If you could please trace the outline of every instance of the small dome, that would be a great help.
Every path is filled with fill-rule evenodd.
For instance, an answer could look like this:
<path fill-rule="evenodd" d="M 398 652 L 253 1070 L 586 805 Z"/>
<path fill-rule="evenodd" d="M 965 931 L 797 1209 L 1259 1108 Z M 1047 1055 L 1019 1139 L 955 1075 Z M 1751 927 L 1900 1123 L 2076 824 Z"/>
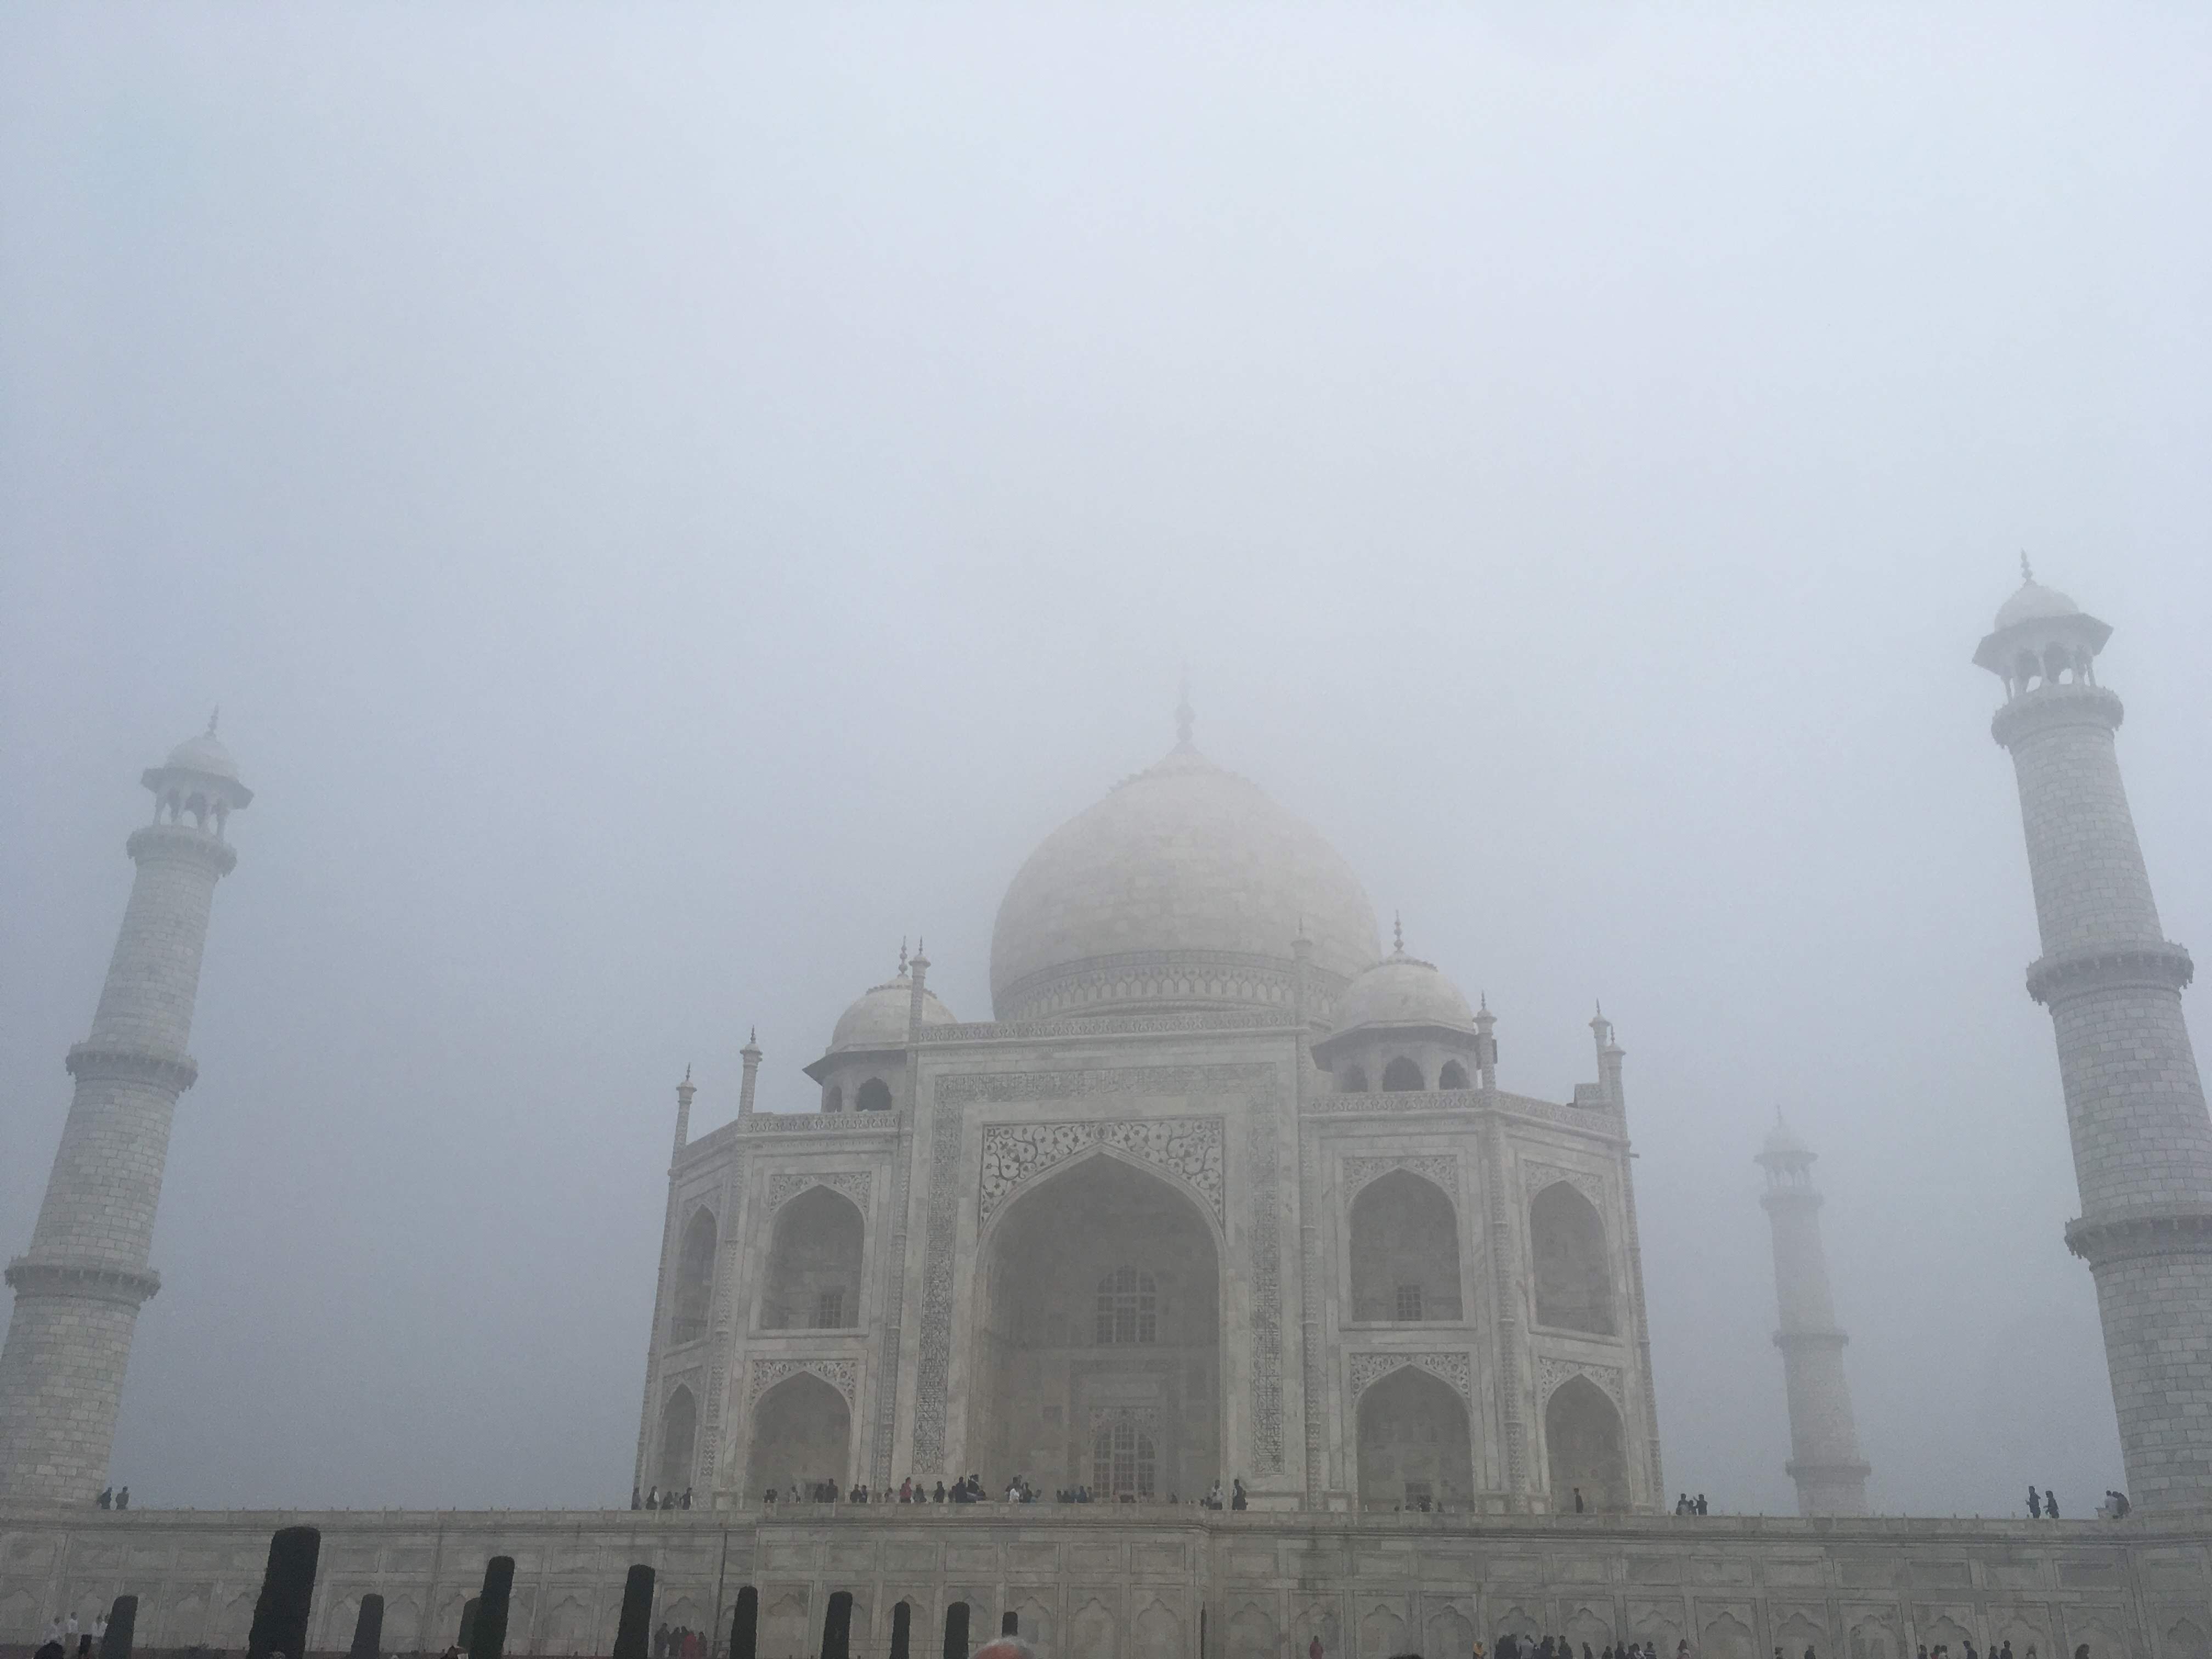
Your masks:
<path fill-rule="evenodd" d="M 1995 629 L 2001 631 L 2025 623 L 2081 615 L 2080 609 L 2069 598 L 2029 578 L 2001 608 L 1996 617 Z"/>
<path fill-rule="evenodd" d="M 1763 1141 L 1762 1158 L 1779 1161 L 1808 1159 L 1814 1156 L 1811 1150 L 1786 1124 L 1778 1113 L 1776 1122 Z"/>
<path fill-rule="evenodd" d="M 1433 964 L 1405 955 L 1401 947 L 1397 953 L 1368 968 L 1354 978 L 1339 1000 L 1335 1032 L 1341 1033 L 1359 1027 L 1401 1026 L 1439 1026 L 1474 1033 L 1474 1015 L 1459 988 Z"/>
<path fill-rule="evenodd" d="M 912 982 L 903 973 L 893 981 L 871 988 L 848 1007 L 835 1024 L 829 1052 L 852 1049 L 873 1049 L 904 1047 L 908 1037 Z M 957 1023 L 956 1016 L 931 992 L 924 988 L 922 1018 L 924 1024 L 940 1025 Z"/>
<path fill-rule="evenodd" d="M 231 781 L 238 781 L 240 774 L 231 755 L 210 731 L 189 738 L 172 750 L 164 765 L 170 769 L 191 771 Z"/>

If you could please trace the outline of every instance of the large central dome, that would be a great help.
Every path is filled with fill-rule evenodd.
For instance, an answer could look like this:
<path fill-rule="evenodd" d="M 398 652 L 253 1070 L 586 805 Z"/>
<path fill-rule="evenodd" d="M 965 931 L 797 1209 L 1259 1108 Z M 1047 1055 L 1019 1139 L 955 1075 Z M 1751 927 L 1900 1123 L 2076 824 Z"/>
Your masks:
<path fill-rule="evenodd" d="M 1325 1006 L 1343 982 L 1380 956 L 1374 911 L 1352 869 L 1321 836 L 1249 782 L 1216 766 L 1184 744 L 1048 836 L 1012 880 L 997 915 L 992 946 L 992 993 L 998 1018 L 1255 1005 L 1286 1008 L 1291 1004 L 1295 940 L 1302 927 L 1311 944 L 1317 991 Z"/>

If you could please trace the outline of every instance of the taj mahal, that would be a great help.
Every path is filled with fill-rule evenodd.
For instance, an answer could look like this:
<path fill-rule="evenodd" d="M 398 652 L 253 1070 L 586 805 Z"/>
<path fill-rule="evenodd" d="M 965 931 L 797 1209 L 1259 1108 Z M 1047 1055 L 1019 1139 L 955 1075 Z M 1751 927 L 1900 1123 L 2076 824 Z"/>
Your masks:
<path fill-rule="evenodd" d="M 1375 909 L 1352 863 L 1262 789 L 1200 750 L 1186 698 L 1174 747 L 1047 836 L 1012 877 L 992 932 L 989 1018 L 964 1018 L 937 997 L 921 940 L 835 1017 L 810 1065 L 817 1110 L 756 1111 L 761 1045 L 747 1042 L 737 1115 L 694 1138 L 690 1078 L 680 1083 L 634 1472 L 641 1493 L 686 1495 L 681 1508 L 375 1514 L 99 1510 L 137 1310 L 161 1285 L 148 1257 L 173 1113 L 197 1074 L 186 1048 L 216 886 L 237 864 L 231 823 L 254 799 L 212 728 L 144 774 L 154 814 L 128 841 L 137 877 L 90 1033 L 66 1054 L 76 1093 L 30 1244 L 5 1270 L 15 1298 L 0 1365 L 0 1644 L 30 1642 L 53 1610 L 138 1595 L 142 1645 L 239 1644 L 271 1526 L 307 1520 L 325 1532 L 311 1646 L 339 1650 L 365 1597 L 381 1597 L 386 1650 L 446 1646 L 489 1555 L 515 1559 L 513 1652 L 607 1653 L 628 1565 L 656 1566 L 659 1619 L 721 1632 L 744 1586 L 767 1659 L 813 1653 L 833 1605 L 862 1649 L 960 1605 L 1012 1621 L 1052 1659 L 1237 1659 L 1459 1653 L 1506 1632 L 1753 1659 L 1770 1651 L 1899 1659 L 1925 1649 L 2212 1659 L 2212 1126 L 2180 1009 L 2191 961 L 2164 936 L 2118 769 L 2121 702 L 2097 675 L 2111 628 L 2026 573 L 1972 657 L 2002 687 L 1991 733 L 2013 759 L 2042 944 L 2026 989 L 2051 1016 L 2081 1203 L 2051 1232 L 2094 1277 L 2133 1510 L 2122 1517 L 2034 1522 L 1873 1516 L 1820 1227 L 1813 1151 L 1782 1125 L 1745 1154 L 1764 1170 L 1797 1518 L 1670 1515 L 1638 1231 L 1625 1050 L 1598 1012 L 1586 1075 L 1531 1096 L 1499 1087 L 1497 1018 Z M 1090 1503 L 897 1503 L 974 1474 L 994 1501 L 1012 1483 Z M 1214 1487 L 1241 1493 L 1233 1510 L 1193 1504 Z"/>

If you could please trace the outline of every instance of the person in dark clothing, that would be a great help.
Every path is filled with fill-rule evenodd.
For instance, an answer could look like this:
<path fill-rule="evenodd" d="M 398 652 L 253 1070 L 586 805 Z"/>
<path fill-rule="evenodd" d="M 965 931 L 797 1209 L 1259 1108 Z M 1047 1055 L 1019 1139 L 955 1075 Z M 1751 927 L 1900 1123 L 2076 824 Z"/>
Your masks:
<path fill-rule="evenodd" d="M 117 1493 L 114 1506 L 117 1510 L 127 1510 L 129 1504 L 129 1487 L 125 1486 L 119 1488 Z"/>
<path fill-rule="evenodd" d="M 2053 1519 L 2060 1518 L 2055 1492 L 2046 1488 L 2044 1496 L 2044 1502 L 2045 1518 Z"/>
<path fill-rule="evenodd" d="M 1572 1503 L 1573 1511 L 1577 1514 L 1585 1513 L 1585 1501 L 1579 1487 L 1576 1486 L 1572 1490 Z"/>
<path fill-rule="evenodd" d="M 667 1659 L 671 1634 L 670 1626 L 664 1622 L 654 1630 L 653 1639 L 653 1659 Z"/>
<path fill-rule="evenodd" d="M 112 1507 L 113 1497 L 112 1487 L 103 1488 L 95 1501 L 97 1508 L 103 1510 L 108 1510 Z"/>
<path fill-rule="evenodd" d="M 1695 1513 L 1700 1516 L 1705 1516 L 1709 1511 L 1705 1494 L 1700 1493 L 1695 1500 Z"/>
<path fill-rule="evenodd" d="M 935 1485 L 932 1501 L 941 1504 L 947 1501 L 946 1488 L 940 1479 Z"/>
<path fill-rule="evenodd" d="M 2027 1504 L 2031 1518 L 2042 1518 L 2042 1504 L 2040 1495 L 2037 1488 L 2031 1485 L 2028 1490 Z"/>
<path fill-rule="evenodd" d="M 1240 1478 L 1232 1480 L 1232 1492 L 1229 1505 L 1233 1511 L 1243 1511 L 1248 1509 L 1248 1497 Z"/>

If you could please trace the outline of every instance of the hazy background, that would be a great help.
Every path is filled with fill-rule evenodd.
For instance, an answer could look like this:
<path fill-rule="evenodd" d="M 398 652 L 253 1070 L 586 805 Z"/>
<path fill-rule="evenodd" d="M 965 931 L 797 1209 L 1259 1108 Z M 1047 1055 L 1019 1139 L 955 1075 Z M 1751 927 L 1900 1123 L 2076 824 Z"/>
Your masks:
<path fill-rule="evenodd" d="M 1997 1514 L 2045 1481 L 2080 1515 L 2122 1478 L 2088 1274 L 2060 1240 L 2076 1202 L 2047 1020 L 2021 989 L 2036 942 L 2009 764 L 1986 734 L 1998 687 L 1967 661 L 2028 548 L 2042 575 L 2116 626 L 2102 676 L 2129 703 L 2122 756 L 2170 935 L 2212 945 L 2204 635 L 2212 610 L 2212 17 L 2191 9 L 1405 7 L 10 9 L 0 16 L 0 1253 L 26 1245 L 131 873 L 122 842 L 149 811 L 136 777 L 222 704 L 222 733 L 258 793 L 217 899 L 194 1043 L 203 1080 L 182 1102 L 113 1469 L 141 1504 L 591 1504 L 628 1497 L 677 1077 L 696 1064 L 702 1128 L 734 1110 L 738 1047 L 758 1022 L 764 1107 L 799 1109 L 835 1016 L 921 932 L 955 1012 L 983 1018 L 996 900 L 1034 842 L 1170 744 L 1177 665 L 1190 662 L 1202 747 L 1320 826 L 1425 954 L 1498 1010 L 1506 1086 L 1559 1097 L 1595 1073 L 1586 1020 L 1601 994 L 1627 1059 L 1667 1478 L 1728 1508 L 1793 1508 L 1756 1146 L 1779 1103 L 1821 1152 L 1826 1231 L 1877 1507 Z"/>

